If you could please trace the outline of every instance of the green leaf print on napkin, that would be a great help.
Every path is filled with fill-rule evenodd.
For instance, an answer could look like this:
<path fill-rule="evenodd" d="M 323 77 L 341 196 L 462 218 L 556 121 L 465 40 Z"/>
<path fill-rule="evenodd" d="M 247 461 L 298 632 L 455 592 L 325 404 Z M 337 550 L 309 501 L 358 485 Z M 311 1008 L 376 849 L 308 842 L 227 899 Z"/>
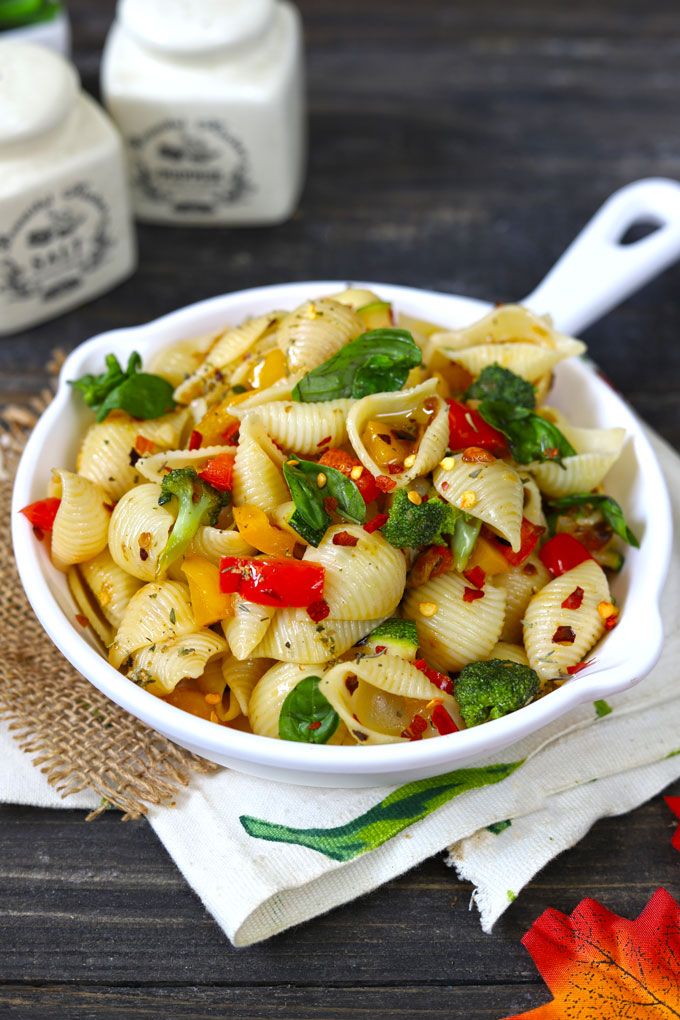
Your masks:
<path fill-rule="evenodd" d="M 472 789 L 494 784 L 503 780 L 524 762 L 518 761 L 476 768 L 460 769 L 440 776 L 413 782 L 400 787 L 366 812 L 344 825 L 328 828 L 294 828 L 245 815 L 240 816 L 241 823 L 250 836 L 271 841 L 297 844 L 317 851 L 334 860 L 346 862 L 378 846 L 460 794 Z"/>

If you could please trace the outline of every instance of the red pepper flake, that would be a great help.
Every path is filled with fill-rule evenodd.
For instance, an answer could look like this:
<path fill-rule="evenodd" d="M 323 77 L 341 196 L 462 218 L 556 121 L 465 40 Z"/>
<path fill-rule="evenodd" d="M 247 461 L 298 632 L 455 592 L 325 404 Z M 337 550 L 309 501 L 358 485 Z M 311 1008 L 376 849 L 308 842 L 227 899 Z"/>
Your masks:
<path fill-rule="evenodd" d="M 228 426 L 226 430 L 222 433 L 222 437 L 228 445 L 238 445 L 238 437 L 240 426 L 240 421 L 235 421 Z"/>
<path fill-rule="evenodd" d="M 355 536 L 346 531 L 342 531 L 337 533 L 333 536 L 332 543 L 337 546 L 355 547 L 358 543 L 358 537 Z"/>
<path fill-rule="evenodd" d="M 590 665 L 596 660 L 591 659 L 589 660 L 580 662 L 574 665 L 566 667 L 566 672 L 570 675 L 574 675 Z"/>
<path fill-rule="evenodd" d="M 386 493 L 392 491 L 396 486 L 396 482 L 387 476 L 383 475 L 378 475 L 375 480 L 376 485 L 379 490 Z"/>
<path fill-rule="evenodd" d="M 314 721 L 310 723 L 309 723 L 307 727 L 307 730 L 316 730 L 320 728 L 321 726 L 321 722 L 319 721 Z"/>
<path fill-rule="evenodd" d="M 544 451 L 544 455 L 546 459 L 554 459 L 559 456 L 559 449 L 552 447 L 554 448 L 549 448 Z"/>
<path fill-rule="evenodd" d="M 364 530 L 370 534 L 383 527 L 388 520 L 389 514 L 377 514 L 376 516 L 366 523 L 363 527 Z"/>
<path fill-rule="evenodd" d="M 582 604 L 584 596 L 584 589 L 578 585 L 565 599 L 561 604 L 562 609 L 576 610 L 580 608 Z"/>
<path fill-rule="evenodd" d="M 323 498 L 324 507 L 327 513 L 331 514 L 337 509 L 338 501 L 336 497 L 328 496 Z"/>
<path fill-rule="evenodd" d="M 463 572 L 463 575 L 467 581 L 475 587 L 479 589 L 483 588 L 486 575 L 484 570 L 479 566 L 475 566 L 475 567 Z"/>
<path fill-rule="evenodd" d="M 327 603 L 324 599 L 320 599 L 320 600 L 313 602 L 308 606 L 306 611 L 314 622 L 319 622 L 329 616 L 330 609 Z"/>
<path fill-rule="evenodd" d="M 457 732 L 458 728 L 454 721 L 446 710 L 443 705 L 439 704 L 434 707 L 432 714 L 432 720 L 440 735 L 444 735 Z"/>
<path fill-rule="evenodd" d="M 140 558 L 142 561 L 146 561 L 148 559 L 149 555 L 148 551 L 145 548 L 141 547 L 139 552 Z"/>
<path fill-rule="evenodd" d="M 441 483 L 441 489 L 445 491 L 448 490 L 449 487 L 449 483 L 445 481 Z"/>
<path fill-rule="evenodd" d="M 555 632 L 552 639 L 552 644 L 569 645 L 573 644 L 576 635 L 574 629 L 570 626 L 563 625 L 558 627 Z"/>
<path fill-rule="evenodd" d="M 358 687 L 359 683 L 358 679 L 354 676 L 350 676 L 345 679 L 345 685 L 351 696 Z M 356 716 L 353 717 L 356 719 Z"/>
<path fill-rule="evenodd" d="M 463 594 L 463 601 L 467 603 L 471 603 L 475 601 L 484 597 L 484 591 L 469 587 L 465 587 Z"/>
<path fill-rule="evenodd" d="M 316 444 L 319 447 L 323 446 L 329 443 L 330 442 L 332 437 L 330 435 L 325 437 Z"/>
<path fill-rule="evenodd" d="M 413 661 L 413 665 L 423 673 L 433 685 L 448 694 L 453 694 L 453 683 L 449 676 L 439 672 L 434 669 L 427 666 L 425 658 Z"/>
<path fill-rule="evenodd" d="M 144 456 L 153 452 L 156 446 L 155 442 L 140 434 L 138 434 L 135 439 L 134 443 L 134 447 L 136 451 L 140 456 Z"/>
<path fill-rule="evenodd" d="M 427 728 L 427 722 L 420 714 L 416 714 L 413 719 L 410 726 L 411 731 L 415 734 L 422 734 Z"/>
<path fill-rule="evenodd" d="M 191 450 L 199 449 L 201 446 L 203 437 L 199 431 L 194 429 L 191 434 L 188 448 L 191 452 Z"/>
<path fill-rule="evenodd" d="M 89 623 L 88 619 L 84 615 L 76 614 L 75 618 L 78 623 L 82 628 L 86 628 Z"/>
<path fill-rule="evenodd" d="M 402 473 L 404 469 L 403 465 L 392 463 L 388 464 L 388 470 L 391 475 L 398 474 Z"/>
<path fill-rule="evenodd" d="M 612 630 L 613 628 L 617 626 L 619 619 L 619 615 L 612 615 L 607 617 L 604 622 L 605 630 L 608 631 Z"/>

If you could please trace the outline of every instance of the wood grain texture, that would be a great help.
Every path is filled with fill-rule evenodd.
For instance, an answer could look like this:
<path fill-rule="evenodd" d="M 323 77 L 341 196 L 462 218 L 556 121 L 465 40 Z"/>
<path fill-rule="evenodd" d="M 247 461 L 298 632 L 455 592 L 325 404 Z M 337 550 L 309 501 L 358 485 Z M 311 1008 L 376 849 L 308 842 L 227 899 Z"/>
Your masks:
<path fill-rule="evenodd" d="M 0 343 L 0 400 L 25 398 L 46 384 L 46 363 L 54 346 L 70 349 L 96 332 L 147 320 L 184 304 L 232 289 L 307 278 L 368 278 L 509 301 L 528 293 L 609 193 L 637 176 L 680 176 L 679 76 L 680 18 L 673 0 L 519 0 L 511 5 L 499 0 L 300 0 L 306 28 L 310 111 L 310 170 L 300 209 L 289 223 L 273 229 L 209 230 L 139 226 L 140 268 L 131 280 L 76 312 Z M 669 844 L 674 822 L 660 797 L 629 815 L 602 820 L 579 845 L 550 864 L 509 908 L 490 937 L 481 932 L 476 911 L 468 909 L 471 890 L 436 858 L 351 905 L 248 950 L 233 950 L 187 886 L 145 822 L 122 824 L 113 813 L 85 826 L 82 812 L 0 807 L 0 1014 L 30 1020 L 233 1017 L 237 1020 L 350 1020 L 366 1017 L 495 1018 L 538 1005 L 549 997 L 519 939 L 547 905 L 569 913 L 584 896 L 593 896 L 618 913 L 636 917 L 658 885 L 680 896 L 679 857 Z M 680 448 L 680 268 L 676 265 L 586 333 L 591 353 L 635 408 L 670 441 Z M 86 88 L 96 95 L 99 54 L 113 12 L 113 0 L 70 0 L 76 58 Z"/>

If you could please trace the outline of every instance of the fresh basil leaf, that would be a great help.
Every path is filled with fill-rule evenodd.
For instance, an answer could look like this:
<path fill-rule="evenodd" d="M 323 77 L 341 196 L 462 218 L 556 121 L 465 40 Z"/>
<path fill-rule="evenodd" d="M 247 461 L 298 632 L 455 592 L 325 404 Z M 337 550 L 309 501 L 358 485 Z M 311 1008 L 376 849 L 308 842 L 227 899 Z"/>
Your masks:
<path fill-rule="evenodd" d="M 554 461 L 560 463 L 562 458 L 576 455 L 576 451 L 556 426 L 539 415 L 524 407 L 512 405 L 503 400 L 483 400 L 477 409 L 486 422 L 503 433 L 508 441 L 512 457 L 519 463 L 525 464 L 534 461 Z"/>
<path fill-rule="evenodd" d="M 366 505 L 355 483 L 341 472 L 334 468 L 312 462 L 297 460 L 295 464 L 289 462 L 283 464 L 283 472 L 296 508 L 289 521 L 292 527 L 308 541 L 317 546 L 332 521 L 324 505 L 324 499 L 330 497 L 337 500 L 337 512 L 346 519 L 359 525 L 366 522 Z M 318 484 L 318 478 L 321 473 L 327 478 L 325 484 L 320 488 Z M 305 532 L 299 529 L 300 522 L 306 528 Z M 318 537 L 317 542 L 308 536 L 311 532 L 314 538 Z"/>
<path fill-rule="evenodd" d="M 639 541 L 626 523 L 622 509 L 616 500 L 604 494 L 584 493 L 574 493 L 556 500 L 549 501 L 548 505 L 551 511 L 567 510 L 579 506 L 589 506 L 599 509 L 604 519 L 616 534 L 633 547 L 639 548 Z"/>
<path fill-rule="evenodd" d="M 491 399 L 503 400 L 510 404 L 528 408 L 532 412 L 536 407 L 535 390 L 531 383 L 509 370 L 495 363 L 484 367 L 476 380 L 472 383 L 463 396 L 464 401 L 472 399 L 480 400 Z"/>
<path fill-rule="evenodd" d="M 341 718 L 319 690 L 320 676 L 308 676 L 303 679 L 289 692 L 282 705 L 279 717 L 278 731 L 280 739 L 318 744 L 327 743 L 336 731 Z"/>
<path fill-rule="evenodd" d="M 122 369 L 115 355 L 109 354 L 106 358 L 107 371 L 98 376 L 86 375 L 79 379 L 70 381 L 70 385 L 81 392 L 85 401 L 96 413 L 98 422 L 103 421 L 111 410 L 122 409 L 135 419 L 146 420 L 159 417 L 174 409 L 173 388 L 167 380 L 152 374 L 140 372 L 142 360 L 138 352 L 133 352 L 130 356 L 126 370 Z"/>
<path fill-rule="evenodd" d="M 389 328 L 368 331 L 348 343 L 329 359 L 310 371 L 297 383 L 292 392 L 293 400 L 305 402 L 318 402 L 347 397 L 359 398 L 377 392 L 389 392 L 397 390 L 403 385 L 411 368 L 421 365 L 422 353 L 409 331 Z"/>

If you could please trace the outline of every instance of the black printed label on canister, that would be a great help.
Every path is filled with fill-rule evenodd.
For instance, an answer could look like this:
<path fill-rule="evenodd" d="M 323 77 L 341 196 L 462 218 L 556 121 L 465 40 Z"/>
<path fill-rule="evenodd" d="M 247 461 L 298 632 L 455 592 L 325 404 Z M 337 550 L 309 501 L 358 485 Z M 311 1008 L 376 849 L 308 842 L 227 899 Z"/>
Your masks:
<path fill-rule="evenodd" d="M 243 143 L 233 136 L 221 121 L 212 119 L 167 119 L 128 140 L 133 185 L 142 199 L 179 214 L 209 216 L 223 207 L 239 205 L 254 189 L 249 175 L 248 158 Z"/>
<path fill-rule="evenodd" d="M 36 199 L 16 219 L 8 232 L 0 235 L 0 295 L 13 302 L 36 301 L 48 302 L 80 288 L 88 277 L 104 262 L 113 242 L 110 232 L 110 217 L 107 203 L 87 183 L 79 182 L 58 192 Z"/>

